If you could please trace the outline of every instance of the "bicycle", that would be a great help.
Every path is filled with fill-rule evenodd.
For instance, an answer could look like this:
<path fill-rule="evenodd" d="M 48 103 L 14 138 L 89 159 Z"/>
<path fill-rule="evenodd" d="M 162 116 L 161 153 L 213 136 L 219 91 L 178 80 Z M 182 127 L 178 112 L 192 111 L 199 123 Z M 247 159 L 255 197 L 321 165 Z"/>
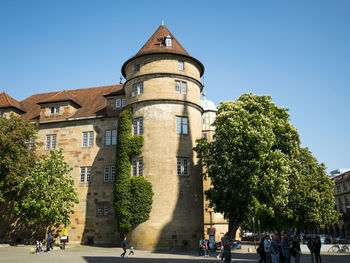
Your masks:
<path fill-rule="evenodd" d="M 348 246 L 345 244 L 335 244 L 329 248 L 328 252 L 346 253 L 350 251 Z"/>

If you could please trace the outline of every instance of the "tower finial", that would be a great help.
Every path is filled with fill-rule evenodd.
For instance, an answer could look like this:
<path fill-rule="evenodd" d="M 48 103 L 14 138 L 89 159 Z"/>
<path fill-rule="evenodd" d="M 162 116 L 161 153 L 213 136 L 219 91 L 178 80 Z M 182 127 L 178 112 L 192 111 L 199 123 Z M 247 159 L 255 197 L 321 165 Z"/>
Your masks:
<path fill-rule="evenodd" d="M 122 83 L 123 78 L 121 74 L 120 77 L 120 83 L 118 84 L 122 84 Z"/>
<path fill-rule="evenodd" d="M 162 20 L 161 23 L 162 26 L 164 26 L 164 20 Z"/>

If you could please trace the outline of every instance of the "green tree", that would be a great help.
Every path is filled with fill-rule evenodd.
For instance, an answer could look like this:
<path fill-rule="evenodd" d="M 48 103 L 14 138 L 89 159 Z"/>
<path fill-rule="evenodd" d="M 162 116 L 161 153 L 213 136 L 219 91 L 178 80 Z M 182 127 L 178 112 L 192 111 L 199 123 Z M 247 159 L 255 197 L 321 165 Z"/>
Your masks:
<path fill-rule="evenodd" d="M 236 101 L 221 103 L 218 107 L 218 114 L 214 123 L 216 130 L 215 140 L 211 142 L 204 140 L 198 140 L 195 149 L 207 170 L 206 171 L 211 180 L 212 188 L 206 191 L 206 196 L 210 202 L 211 207 L 215 205 L 217 211 L 224 214 L 225 218 L 229 220 L 229 236 L 234 237 L 238 228 L 244 223 L 250 221 L 253 215 L 258 215 L 262 218 L 269 218 L 270 221 L 266 220 L 266 227 L 280 228 L 288 217 L 293 213 L 288 206 L 288 198 L 291 192 L 289 186 L 289 176 L 292 172 L 292 160 L 298 154 L 299 142 L 299 136 L 296 129 L 290 124 L 288 110 L 284 108 L 278 108 L 271 100 L 271 96 L 259 96 L 251 94 L 243 94 Z"/>
<path fill-rule="evenodd" d="M 31 123 L 13 115 L 11 115 L 7 118 L 0 118 L 0 202 L 15 200 L 19 198 L 21 182 L 23 178 L 27 175 L 29 170 L 34 164 L 36 160 L 35 150 L 36 144 L 32 142 L 35 140 L 38 129 L 38 125 L 35 123 Z"/>
<path fill-rule="evenodd" d="M 118 137 L 116 149 L 116 172 L 114 188 L 114 201 L 115 215 L 118 231 L 124 236 L 139 224 L 147 220 L 148 220 L 152 205 L 153 192 L 151 183 L 142 177 L 131 177 L 130 173 L 131 161 L 132 158 L 140 154 L 143 143 L 143 135 L 132 136 L 131 130 L 132 124 L 132 109 L 129 108 L 120 113 L 118 124 Z"/>
<path fill-rule="evenodd" d="M 333 225 L 339 218 L 339 213 L 334 209 L 335 205 L 335 200 L 333 195 L 334 189 L 334 184 L 326 173 L 324 164 L 319 164 L 316 158 L 312 154 L 308 148 L 301 148 L 297 164 L 296 162 L 298 172 L 291 183 L 290 187 L 292 190 L 289 200 L 290 207 L 292 208 L 294 216 L 291 224 L 298 230 L 314 229 L 323 225 Z"/>
<path fill-rule="evenodd" d="M 21 220 L 34 222 L 45 229 L 47 234 L 47 228 L 64 223 L 65 218 L 65 214 L 74 213 L 73 206 L 78 203 L 77 191 L 74 188 L 74 181 L 69 174 L 72 169 L 64 160 L 62 149 L 58 151 L 50 151 L 50 155 L 42 155 L 37 161 L 32 169 L 30 169 L 30 174 L 22 178 L 20 194 L 21 198 L 15 201 L 13 206 L 16 214 Z"/>

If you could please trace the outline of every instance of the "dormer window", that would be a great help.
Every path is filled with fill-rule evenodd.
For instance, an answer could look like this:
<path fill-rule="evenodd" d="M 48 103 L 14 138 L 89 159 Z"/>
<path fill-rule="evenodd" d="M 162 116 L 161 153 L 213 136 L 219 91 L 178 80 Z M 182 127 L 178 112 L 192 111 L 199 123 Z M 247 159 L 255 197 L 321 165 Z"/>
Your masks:
<path fill-rule="evenodd" d="M 165 38 L 165 43 L 166 47 L 172 47 L 172 39 L 170 35 L 167 35 Z"/>
<path fill-rule="evenodd" d="M 50 110 L 50 114 L 53 114 L 51 115 L 55 114 L 59 114 L 60 110 L 60 107 L 51 107 Z"/>

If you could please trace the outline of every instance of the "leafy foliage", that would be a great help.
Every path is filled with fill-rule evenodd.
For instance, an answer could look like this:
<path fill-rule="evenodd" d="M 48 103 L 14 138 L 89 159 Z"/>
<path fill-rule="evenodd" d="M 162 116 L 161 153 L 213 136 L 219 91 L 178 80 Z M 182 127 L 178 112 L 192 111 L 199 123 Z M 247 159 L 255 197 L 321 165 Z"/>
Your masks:
<path fill-rule="evenodd" d="M 30 141 L 31 138 L 35 139 L 38 128 L 37 124 L 28 122 L 20 118 L 13 115 L 11 115 L 7 118 L 0 118 L 0 201 L 4 202 L 5 200 L 21 198 L 18 195 L 23 177 L 28 174 L 29 169 L 34 165 L 36 159 L 35 152 L 36 145 L 32 143 L 32 147 L 28 147 L 25 141 Z"/>
<path fill-rule="evenodd" d="M 148 220 L 151 209 L 153 193 L 151 183 L 144 178 L 143 177 L 131 178 L 130 174 L 131 160 L 134 156 L 141 154 L 141 150 L 143 143 L 143 135 L 131 136 L 132 118 L 132 111 L 130 107 L 122 112 L 119 117 L 117 146 L 116 151 L 116 172 L 114 188 L 114 200 L 115 214 L 118 230 L 124 236 L 139 224 L 147 220 Z"/>
<path fill-rule="evenodd" d="M 206 196 L 210 202 L 211 207 L 215 205 L 217 211 L 223 214 L 229 221 L 229 232 L 233 238 L 238 227 L 244 225 L 251 225 L 253 217 L 260 220 L 263 229 L 281 229 L 295 226 L 295 215 L 301 211 L 296 209 L 305 199 L 299 200 L 294 193 L 307 182 L 308 188 L 302 193 L 309 197 L 313 194 L 312 190 L 317 191 L 317 196 L 313 200 L 318 200 L 313 209 L 308 211 L 303 210 L 303 214 L 315 212 L 319 213 L 313 223 L 320 223 L 320 217 L 333 218 L 332 198 L 331 193 L 333 189 L 329 179 L 325 176 L 324 167 L 315 164 L 317 172 L 313 177 L 302 176 L 301 172 L 303 168 L 300 156 L 300 140 L 297 130 L 290 124 L 288 110 L 284 108 L 278 108 L 272 101 L 271 96 L 259 96 L 251 94 L 244 94 L 235 101 L 222 103 L 218 108 L 218 114 L 214 123 L 216 130 L 215 140 L 211 142 L 204 140 L 198 140 L 195 150 L 207 169 L 207 173 L 211 180 L 212 188 L 206 191 Z M 326 207 L 324 212 L 317 211 L 321 205 Z M 323 185 L 321 190 L 317 181 L 321 179 Z M 315 214 L 308 216 L 315 218 Z M 321 195 L 325 192 L 327 197 Z"/>
<path fill-rule="evenodd" d="M 23 178 L 23 182 L 21 184 L 21 194 L 23 198 L 14 202 L 14 211 L 22 220 L 35 222 L 38 225 L 42 226 L 46 229 L 50 226 L 60 224 L 64 222 L 64 214 L 67 213 L 74 212 L 72 209 L 74 203 L 78 203 L 78 199 L 77 194 L 74 188 L 74 181 L 71 176 L 67 176 L 72 170 L 64 160 L 62 153 L 62 149 L 58 151 L 50 151 L 50 155 L 42 155 L 35 165 L 30 171 L 30 175 Z"/>

